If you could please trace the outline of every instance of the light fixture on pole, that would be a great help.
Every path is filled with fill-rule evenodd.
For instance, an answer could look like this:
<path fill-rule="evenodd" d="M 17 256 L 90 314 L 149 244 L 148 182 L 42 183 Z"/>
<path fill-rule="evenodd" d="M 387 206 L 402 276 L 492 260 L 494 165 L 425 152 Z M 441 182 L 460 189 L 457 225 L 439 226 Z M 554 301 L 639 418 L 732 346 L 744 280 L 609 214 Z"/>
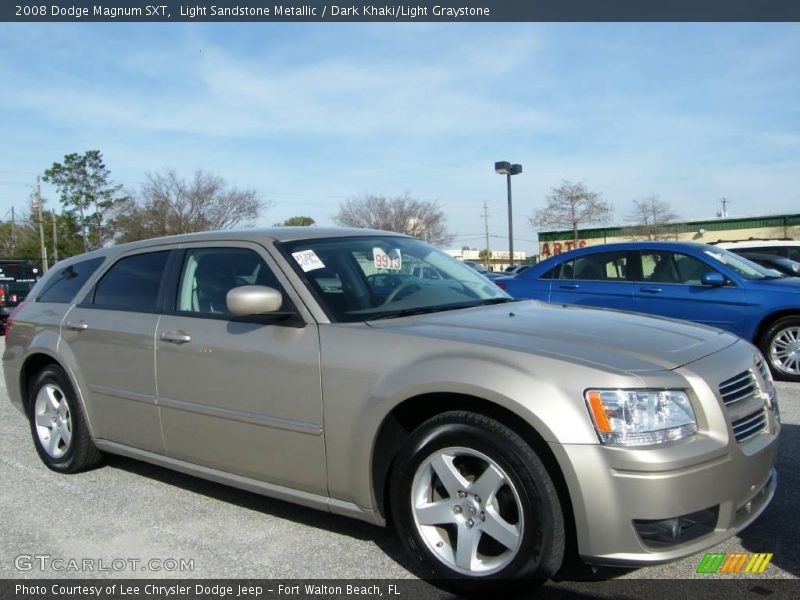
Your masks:
<path fill-rule="evenodd" d="M 522 164 L 512 164 L 506 161 L 495 162 L 495 170 L 497 174 L 503 175 L 507 176 L 508 219 L 509 237 L 509 264 L 514 265 L 513 236 L 512 201 L 511 180 L 511 176 L 522 172 Z"/>

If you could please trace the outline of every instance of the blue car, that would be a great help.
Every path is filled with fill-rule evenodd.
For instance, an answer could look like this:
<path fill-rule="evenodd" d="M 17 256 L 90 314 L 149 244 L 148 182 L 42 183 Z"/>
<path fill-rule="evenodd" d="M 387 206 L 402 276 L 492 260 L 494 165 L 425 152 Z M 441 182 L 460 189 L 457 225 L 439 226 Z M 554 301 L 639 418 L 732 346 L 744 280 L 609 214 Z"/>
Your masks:
<path fill-rule="evenodd" d="M 497 279 L 495 283 L 515 298 L 535 299 L 552 303 L 581 305 L 631 311 L 691 321 L 726 330 L 752 342 L 760 348 L 777 378 L 800 382 L 800 278 L 784 276 L 719 247 L 691 242 L 631 242 L 585 247 L 552 257 L 516 276 Z"/>

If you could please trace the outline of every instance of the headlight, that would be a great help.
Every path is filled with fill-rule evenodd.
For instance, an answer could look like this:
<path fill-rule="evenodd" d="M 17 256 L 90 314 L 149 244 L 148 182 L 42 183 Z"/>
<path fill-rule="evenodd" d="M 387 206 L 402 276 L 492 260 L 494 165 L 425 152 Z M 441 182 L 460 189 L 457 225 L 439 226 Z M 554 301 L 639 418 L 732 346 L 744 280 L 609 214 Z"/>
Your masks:
<path fill-rule="evenodd" d="M 761 363 L 757 364 L 763 379 L 765 386 L 765 392 L 767 396 L 767 403 L 769 408 L 773 411 L 776 423 L 780 428 L 781 422 L 781 418 L 778 403 L 777 392 L 771 372 L 762 357 Z"/>
<path fill-rule="evenodd" d="M 604 444 L 619 446 L 639 446 L 654 445 L 678 440 L 696 433 L 697 429 L 694 413 L 686 393 L 679 390 L 586 390 L 585 399 L 600 441 Z"/>

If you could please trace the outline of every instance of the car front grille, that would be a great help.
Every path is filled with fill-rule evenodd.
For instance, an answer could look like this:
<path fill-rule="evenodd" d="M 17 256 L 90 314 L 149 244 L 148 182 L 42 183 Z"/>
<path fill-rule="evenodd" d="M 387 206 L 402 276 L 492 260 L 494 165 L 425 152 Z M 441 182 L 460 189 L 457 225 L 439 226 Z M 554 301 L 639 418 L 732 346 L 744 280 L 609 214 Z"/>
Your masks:
<path fill-rule="evenodd" d="M 722 382 L 719 386 L 720 396 L 728 411 L 735 411 L 734 406 L 763 396 L 764 391 L 762 382 L 769 382 L 767 367 L 763 360 L 758 360 L 755 365 L 755 369 L 749 369 L 734 376 Z M 766 407 L 763 403 L 757 409 L 744 416 L 738 417 L 735 421 L 731 421 L 732 430 L 737 443 L 743 443 L 768 429 L 768 422 Z M 760 378 L 756 376 L 757 371 Z"/>

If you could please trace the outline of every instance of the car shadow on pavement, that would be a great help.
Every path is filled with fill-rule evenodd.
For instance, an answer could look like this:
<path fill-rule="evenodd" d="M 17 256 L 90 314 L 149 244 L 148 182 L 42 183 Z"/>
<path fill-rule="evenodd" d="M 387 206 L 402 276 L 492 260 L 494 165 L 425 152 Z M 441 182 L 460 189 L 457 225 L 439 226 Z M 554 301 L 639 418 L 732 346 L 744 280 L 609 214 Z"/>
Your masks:
<path fill-rule="evenodd" d="M 797 540 L 800 540 L 800 521 L 797 517 L 798 498 L 800 498 L 800 456 L 797 451 L 800 447 L 800 425 L 784 424 L 780 435 L 778 457 L 776 464 L 777 474 L 777 487 L 775 495 L 770 505 L 760 517 L 749 527 L 739 534 L 744 548 L 754 553 L 773 553 L 772 563 L 795 577 L 800 577 L 800 554 L 797 549 Z"/>
<path fill-rule="evenodd" d="M 271 498 L 192 476 L 137 460 L 115 455 L 105 455 L 106 468 L 119 469 L 138 476 L 144 477 L 222 502 L 307 526 L 373 543 L 391 559 L 418 578 L 422 576 L 417 567 L 407 556 L 400 541 L 391 527 L 383 528 L 353 519 Z M 614 582 L 563 581 L 559 582 L 548 582 L 544 587 L 532 586 L 530 594 L 523 594 L 521 598 L 530 597 L 539 600 L 557 599 L 562 600 L 589 600 L 593 598 L 620 598 L 619 589 L 609 588 L 602 593 L 595 586 Z M 423 600 L 446 600 L 460 597 L 435 587 L 434 581 L 423 589 L 415 589 L 415 596 Z M 615 570 L 605 575 L 611 577 L 620 571 Z"/>
<path fill-rule="evenodd" d="M 413 572 L 414 565 L 406 558 L 402 545 L 392 529 L 375 526 L 355 519 L 295 504 L 189 475 L 141 461 L 116 455 L 105 454 L 105 466 L 118 469 L 177 487 L 195 494 L 201 494 L 212 499 L 319 529 L 374 543 L 392 559 L 405 569 Z"/>

